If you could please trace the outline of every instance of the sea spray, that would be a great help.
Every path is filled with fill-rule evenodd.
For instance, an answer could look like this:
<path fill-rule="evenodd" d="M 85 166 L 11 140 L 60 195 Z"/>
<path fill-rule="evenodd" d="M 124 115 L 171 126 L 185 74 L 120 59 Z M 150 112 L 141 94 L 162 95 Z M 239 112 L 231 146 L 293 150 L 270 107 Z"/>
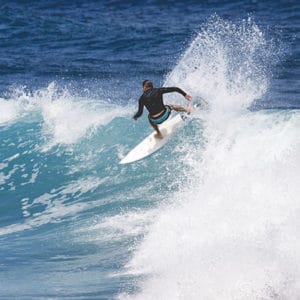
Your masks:
<path fill-rule="evenodd" d="M 300 160 L 300 143 L 296 139 L 300 118 L 299 113 L 286 113 L 254 113 L 250 116 L 244 116 L 235 121 L 235 126 L 227 130 L 227 134 L 210 148 L 210 153 L 206 153 L 202 161 L 194 161 L 193 169 L 190 173 L 190 186 L 173 195 L 173 205 L 162 207 L 157 211 L 159 216 L 150 228 L 149 233 L 138 248 L 128 266 L 133 274 L 147 274 L 152 275 L 142 285 L 142 292 L 132 299 L 271 299 L 281 297 L 294 300 L 299 293 L 299 280 L 300 268 L 298 254 L 300 250 L 299 235 L 295 229 L 299 227 L 298 214 L 300 209 L 298 197 L 300 191 L 298 167 Z"/>
<path fill-rule="evenodd" d="M 203 97 L 209 101 L 210 108 L 204 119 L 204 129 L 199 138 L 205 138 L 206 143 L 202 149 L 186 146 L 185 152 L 191 152 L 189 163 L 188 186 L 183 184 L 181 190 L 172 194 L 171 204 L 163 205 L 156 211 L 158 215 L 127 265 L 128 274 L 146 275 L 139 285 L 140 292 L 135 295 L 120 295 L 121 299 L 295 299 L 300 293 L 300 267 L 299 260 L 300 246 L 298 229 L 299 197 L 299 173 L 297 167 L 300 161 L 300 143 L 297 132 L 300 124 L 299 112 L 272 111 L 264 112 L 251 112 L 247 109 L 255 99 L 262 97 L 268 88 L 270 61 L 276 55 L 258 26 L 250 19 L 237 25 L 215 17 L 198 35 L 167 79 L 166 85 L 179 85 L 196 97 Z"/>
<path fill-rule="evenodd" d="M 236 24 L 225 20 L 215 15 L 205 24 L 181 58 L 177 65 L 167 77 L 165 85 L 178 85 L 182 87 L 192 94 L 196 100 L 199 95 L 206 99 L 210 103 L 211 109 L 233 111 L 248 108 L 253 101 L 262 97 L 267 90 L 271 69 L 278 60 L 279 55 L 274 42 L 270 39 L 266 40 L 265 36 L 251 17 Z"/>
<path fill-rule="evenodd" d="M 115 104 L 110 103 L 107 99 L 92 99 L 75 95 L 70 88 L 60 87 L 57 83 L 53 82 L 46 87 L 33 91 L 29 91 L 24 87 L 16 87 L 7 95 L 7 99 L 0 99 L 0 106 L 1 110 L 0 123 L 3 126 L 13 124 L 20 121 L 31 122 L 38 122 L 42 119 L 42 129 L 41 133 L 44 143 L 40 149 L 46 151 L 57 145 L 70 145 L 75 144 L 85 137 L 92 133 L 97 128 L 107 124 L 116 117 L 125 116 L 129 114 L 129 108 Z"/>

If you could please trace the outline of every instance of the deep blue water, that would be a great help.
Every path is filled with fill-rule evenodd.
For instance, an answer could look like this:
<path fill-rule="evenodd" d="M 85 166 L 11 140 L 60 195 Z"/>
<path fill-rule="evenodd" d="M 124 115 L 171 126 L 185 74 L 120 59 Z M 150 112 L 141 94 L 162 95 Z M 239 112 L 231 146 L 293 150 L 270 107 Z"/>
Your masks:
<path fill-rule="evenodd" d="M 299 220 L 300 104 L 299 89 L 300 67 L 300 4 L 296 1 L 52 1 L 19 1 L 0 1 L 0 294 L 1 299 L 297 299 L 299 295 L 300 251 Z M 207 109 L 196 112 L 176 133 L 163 149 L 146 159 L 129 165 L 118 165 L 119 160 L 151 131 L 145 115 L 136 123 L 131 118 L 137 108 L 137 100 L 141 93 L 141 81 L 151 79 L 156 86 L 179 86 L 196 99 L 203 98 L 209 103 Z M 184 104 L 184 99 L 179 95 L 167 95 L 166 101 Z"/>

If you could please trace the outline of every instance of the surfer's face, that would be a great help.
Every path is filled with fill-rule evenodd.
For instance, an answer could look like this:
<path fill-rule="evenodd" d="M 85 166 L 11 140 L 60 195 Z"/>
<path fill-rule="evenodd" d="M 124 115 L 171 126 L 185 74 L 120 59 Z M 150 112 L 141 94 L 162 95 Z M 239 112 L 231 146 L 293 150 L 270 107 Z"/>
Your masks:
<path fill-rule="evenodd" d="M 150 89 L 150 87 L 148 87 L 145 85 L 143 86 L 142 87 L 143 92 L 144 92 Z"/>
<path fill-rule="evenodd" d="M 153 88 L 153 83 L 149 80 L 145 80 L 142 85 L 142 89 L 144 93 L 146 91 L 149 89 Z"/>

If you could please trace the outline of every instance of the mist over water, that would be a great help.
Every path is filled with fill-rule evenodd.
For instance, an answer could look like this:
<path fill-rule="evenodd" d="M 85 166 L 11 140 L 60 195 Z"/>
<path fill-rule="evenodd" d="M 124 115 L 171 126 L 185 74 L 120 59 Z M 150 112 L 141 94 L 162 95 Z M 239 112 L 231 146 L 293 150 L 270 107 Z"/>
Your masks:
<path fill-rule="evenodd" d="M 42 128 L 41 135 L 48 141 L 44 148 L 46 150 L 56 145 L 63 145 L 74 144 L 80 141 L 84 137 L 90 134 L 98 127 L 105 125 L 118 116 L 123 116 L 128 115 L 128 109 L 117 104 L 109 103 L 106 98 L 102 100 L 96 99 L 87 99 L 73 94 L 66 88 L 60 88 L 55 82 L 51 82 L 47 87 L 31 93 L 21 88 L 17 88 L 9 95 L 9 99 L 0 99 L 1 114 L 0 124 L 5 126 L 12 124 L 20 120 L 35 122 L 42 120 Z"/>
<path fill-rule="evenodd" d="M 195 154 L 187 184 L 178 192 L 171 196 L 174 204 L 157 210 L 158 220 L 150 227 L 149 232 L 128 265 L 131 273 L 146 273 L 151 277 L 142 284 L 142 292 L 133 299 L 187 299 L 254 299 L 258 298 L 271 299 L 278 297 L 296 299 L 299 292 L 299 279 L 300 265 L 295 260 L 299 252 L 298 214 L 300 209 L 298 200 L 299 190 L 299 141 L 295 141 L 299 124 L 299 115 L 288 115 L 255 113 L 251 116 L 247 115 L 236 119 L 232 125 L 226 126 L 226 131 L 223 136 L 209 141 L 201 159 Z M 286 136 L 287 127 L 290 133 Z"/>
<path fill-rule="evenodd" d="M 202 149 L 186 146 L 184 150 L 187 154 L 184 162 L 190 166 L 186 181 L 178 192 L 171 193 L 171 204 L 159 207 L 156 212 L 158 216 L 150 227 L 149 232 L 137 249 L 127 267 L 129 273 L 147 275 L 140 285 L 141 291 L 135 296 L 120 296 L 121 299 L 296 299 L 300 292 L 300 264 L 297 258 L 300 250 L 298 214 L 300 210 L 299 193 L 300 138 L 296 136 L 300 124 L 299 111 L 272 111 L 250 112 L 247 108 L 258 98 L 263 97 L 268 87 L 270 61 L 274 59 L 274 47 L 250 18 L 237 25 L 214 17 L 196 37 L 166 80 L 166 85 L 180 85 L 193 94 L 194 98 L 201 97 L 209 101 L 209 109 L 201 117 L 203 121 L 203 131 L 196 133 L 197 138 L 205 141 Z"/>
<path fill-rule="evenodd" d="M 191 2 L 148 1 L 142 4 L 117 1 L 72 1 L 42 1 L 25 4 L 21 1 L 0 5 L 3 23 L 0 27 L 1 46 L 0 119 L 0 299 L 273 299 L 298 299 L 300 282 L 299 193 L 300 140 L 299 135 L 300 118 L 299 107 L 297 84 L 299 75 L 297 37 L 298 3 L 244 1 L 240 2 Z M 192 113 L 163 148 L 146 159 L 127 165 L 120 165 L 119 161 L 152 130 L 148 123 L 147 112 L 136 123 L 132 120 L 141 91 L 141 81 L 151 79 L 155 85 L 178 86 L 193 96 L 194 103 L 208 102 Z M 187 104 L 183 96 L 174 93 L 165 95 L 165 103 Z"/>

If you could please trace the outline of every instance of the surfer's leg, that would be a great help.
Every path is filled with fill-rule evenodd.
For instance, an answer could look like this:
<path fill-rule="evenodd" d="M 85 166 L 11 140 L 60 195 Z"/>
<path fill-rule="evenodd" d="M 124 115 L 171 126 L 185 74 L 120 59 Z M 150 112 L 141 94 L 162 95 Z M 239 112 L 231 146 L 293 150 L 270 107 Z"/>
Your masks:
<path fill-rule="evenodd" d="M 189 109 L 178 105 L 169 105 L 169 106 L 171 109 L 172 110 L 179 112 L 185 112 L 190 113 Z"/>
<path fill-rule="evenodd" d="M 155 138 L 157 138 L 162 139 L 163 137 L 159 129 L 157 124 L 154 124 L 149 118 L 149 121 L 151 125 L 157 133 L 155 134 Z"/>

